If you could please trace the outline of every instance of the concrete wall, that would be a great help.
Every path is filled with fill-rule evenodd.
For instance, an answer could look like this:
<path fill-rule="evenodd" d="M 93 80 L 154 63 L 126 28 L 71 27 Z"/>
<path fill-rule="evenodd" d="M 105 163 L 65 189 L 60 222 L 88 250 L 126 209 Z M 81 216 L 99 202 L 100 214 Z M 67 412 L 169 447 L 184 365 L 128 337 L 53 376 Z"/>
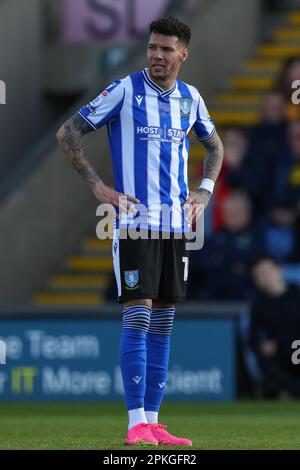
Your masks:
<path fill-rule="evenodd" d="M 192 28 L 191 55 L 189 59 L 184 65 L 181 77 L 188 82 L 196 85 L 205 98 L 210 99 L 215 90 L 224 86 L 232 73 L 237 70 L 242 60 L 252 53 L 257 42 L 260 23 L 260 0 L 243 1 L 239 0 L 216 0 L 207 2 L 198 9 L 198 15 L 193 15 Z"/>
<path fill-rule="evenodd" d="M 63 15 L 63 0 L 44 0 L 43 16 L 45 28 L 44 29 L 44 52 L 42 62 L 42 85 L 44 90 L 53 94 L 66 93 L 68 94 L 81 92 L 88 87 L 98 79 L 99 81 L 99 59 L 102 48 L 101 44 L 90 45 L 86 44 L 80 45 L 74 45 L 66 44 L 62 41 Z"/>
<path fill-rule="evenodd" d="M 28 152 L 30 148 L 55 118 L 54 102 L 47 102 L 43 95 L 45 91 L 53 94 L 58 93 L 81 93 L 99 74 L 99 52 L 100 48 L 76 47 L 58 44 L 59 34 L 59 16 L 62 0 L 0 0 L 0 79 L 6 82 L 6 105 L 0 105 L 0 135 L 1 139 L 0 154 L 0 177 Z M 49 31 L 50 25 L 54 31 Z"/>
<path fill-rule="evenodd" d="M 4 170 L 4 166 L 11 165 L 14 157 L 31 143 L 31 136 L 37 132 L 41 118 L 39 100 L 41 71 L 39 66 L 40 48 L 40 35 L 39 0 L 29 0 L 21 2 L 17 0 L 6 0 L 0 2 L 0 79 L 6 81 L 7 105 L 0 105 L 1 146 L 0 151 L 0 175 Z M 16 138 L 16 131 L 19 136 Z"/>
<path fill-rule="evenodd" d="M 12 194 L 0 207 L 0 304 L 24 302 L 29 300 L 33 290 L 40 288 L 51 273 L 59 268 L 65 254 L 77 249 L 80 241 L 89 232 L 95 234 L 97 202 L 89 188 L 76 173 L 57 145 L 49 151 L 42 165 L 36 169 L 23 185 Z M 95 167 L 101 176 L 105 169 L 106 178 L 111 179 L 109 175 L 111 167 L 108 157 L 106 133 L 100 131 L 86 136 L 84 146 Z"/>

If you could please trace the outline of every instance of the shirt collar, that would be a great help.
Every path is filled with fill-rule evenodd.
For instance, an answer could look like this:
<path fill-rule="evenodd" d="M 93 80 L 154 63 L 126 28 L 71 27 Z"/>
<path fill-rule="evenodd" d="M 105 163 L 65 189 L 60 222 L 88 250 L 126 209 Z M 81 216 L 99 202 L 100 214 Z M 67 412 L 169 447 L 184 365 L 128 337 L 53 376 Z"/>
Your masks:
<path fill-rule="evenodd" d="M 175 89 L 177 85 L 177 82 L 176 79 L 173 85 L 169 90 L 165 90 L 160 87 L 152 80 L 150 76 L 149 70 L 150 69 L 146 68 L 142 70 L 142 74 L 145 81 L 148 85 L 163 97 L 168 95 L 172 93 Z"/>

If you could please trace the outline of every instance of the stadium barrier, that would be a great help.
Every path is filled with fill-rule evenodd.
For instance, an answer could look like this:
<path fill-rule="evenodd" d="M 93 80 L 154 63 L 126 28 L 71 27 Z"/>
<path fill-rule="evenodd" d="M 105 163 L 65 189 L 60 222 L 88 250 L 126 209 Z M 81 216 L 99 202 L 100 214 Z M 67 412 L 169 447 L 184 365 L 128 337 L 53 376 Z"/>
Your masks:
<path fill-rule="evenodd" d="M 123 399 L 123 389 L 119 365 L 119 342 L 122 324 L 120 307 L 108 304 L 99 310 L 93 309 L 86 311 L 44 311 L 28 307 L 23 309 L 5 310 L 0 317 L 0 337 L 6 346 L 6 364 L 0 367 L 0 397 L 3 402 L 54 401 L 111 401 Z M 233 401 L 236 396 L 236 341 L 237 321 L 241 313 L 245 311 L 245 306 L 238 304 L 187 304 L 178 306 L 172 340 L 169 376 L 166 386 L 166 401 Z"/>

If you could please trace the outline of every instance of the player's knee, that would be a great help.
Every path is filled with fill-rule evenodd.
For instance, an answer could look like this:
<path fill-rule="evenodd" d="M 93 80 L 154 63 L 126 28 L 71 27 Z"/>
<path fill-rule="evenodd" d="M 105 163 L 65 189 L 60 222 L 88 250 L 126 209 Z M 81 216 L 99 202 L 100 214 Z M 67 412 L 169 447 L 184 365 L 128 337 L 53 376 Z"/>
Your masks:
<path fill-rule="evenodd" d="M 124 309 L 135 306 L 139 305 L 143 305 L 147 307 L 152 308 L 152 300 L 150 299 L 137 299 L 135 300 L 125 301 L 123 305 Z"/>
<path fill-rule="evenodd" d="M 157 300 L 153 300 L 152 304 L 152 308 L 155 309 L 165 309 L 174 308 L 175 310 L 175 304 L 170 302 L 165 302 Z"/>

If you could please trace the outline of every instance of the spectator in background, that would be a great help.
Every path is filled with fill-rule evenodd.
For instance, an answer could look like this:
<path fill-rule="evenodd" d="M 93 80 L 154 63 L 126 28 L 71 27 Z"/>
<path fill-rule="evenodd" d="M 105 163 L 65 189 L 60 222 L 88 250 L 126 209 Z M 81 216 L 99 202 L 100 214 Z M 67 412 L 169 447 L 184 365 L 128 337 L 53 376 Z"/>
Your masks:
<path fill-rule="evenodd" d="M 223 164 L 219 178 L 215 188 L 213 202 L 213 229 L 216 230 L 220 229 L 223 223 L 222 212 L 221 206 L 224 199 L 234 190 L 242 189 L 246 186 L 247 176 L 244 170 L 244 161 L 246 154 L 248 143 L 248 138 L 246 132 L 239 128 L 232 127 L 222 131 L 222 138 L 224 149 L 224 159 Z"/>
<path fill-rule="evenodd" d="M 295 228 L 296 216 L 295 211 L 289 207 L 281 206 L 273 207 L 270 211 L 266 222 L 262 225 L 264 242 L 264 253 L 280 263 L 294 262 L 299 261 L 299 250 L 296 227 Z"/>
<path fill-rule="evenodd" d="M 250 326 L 250 345 L 255 353 L 264 376 L 262 385 L 266 396 L 275 397 L 280 391 L 286 391 L 295 396 L 300 396 L 300 379 L 299 368 L 291 362 L 292 351 L 291 345 L 295 339 L 300 339 L 300 317 L 299 313 L 300 297 L 299 289 L 284 282 L 280 266 L 272 259 L 265 257 L 256 261 L 253 267 L 253 279 L 258 290 L 258 294 L 252 306 Z"/>
<path fill-rule="evenodd" d="M 244 165 L 244 171 L 247 176 L 247 181 L 245 186 L 252 202 L 255 214 L 261 215 L 269 209 L 271 205 L 271 197 L 273 189 L 273 173 L 280 155 L 286 151 L 286 141 L 287 123 L 284 116 L 284 100 L 282 94 L 276 91 L 271 91 L 263 97 L 261 108 L 261 122 L 250 130 L 248 150 Z"/>
<path fill-rule="evenodd" d="M 257 145 L 257 147 L 253 149 L 260 151 L 264 154 L 266 154 L 272 158 L 277 155 L 278 149 L 284 147 L 286 139 L 287 122 L 285 117 L 284 108 L 284 97 L 280 92 L 273 90 L 265 94 L 261 103 L 261 119 L 260 123 L 253 127 L 250 132 L 250 137 L 252 146 Z"/>
<path fill-rule="evenodd" d="M 287 135 L 288 149 L 281 157 L 277 165 L 275 174 L 273 196 L 273 205 L 283 207 L 285 214 L 283 214 L 283 210 L 281 210 L 281 216 L 284 215 L 284 218 L 290 220 L 289 225 L 294 227 L 296 239 L 295 243 L 298 248 L 294 258 L 298 261 L 300 252 L 299 248 L 300 244 L 300 119 L 290 124 Z"/>
<path fill-rule="evenodd" d="M 252 296 L 252 284 L 249 272 L 250 266 L 255 258 L 259 255 L 262 243 L 260 233 L 253 227 L 251 213 L 251 205 L 249 199 L 244 194 L 236 192 L 228 196 L 222 203 L 222 215 L 224 222 L 223 228 L 211 235 L 205 242 L 203 250 L 192 252 L 190 259 L 190 297 L 195 298 L 219 300 L 245 300 Z"/>
<path fill-rule="evenodd" d="M 274 186 L 274 204 L 281 204 L 294 209 L 298 214 L 300 209 L 300 120 L 290 124 L 287 135 L 288 149 L 281 157 L 276 167 Z"/>
<path fill-rule="evenodd" d="M 292 95 L 295 90 L 292 87 L 293 82 L 300 79 L 300 57 L 295 57 L 287 60 L 283 68 L 279 78 L 278 89 L 283 95 L 285 100 L 285 112 L 286 118 L 290 121 L 296 120 L 300 119 L 300 107 L 292 103 Z"/>

